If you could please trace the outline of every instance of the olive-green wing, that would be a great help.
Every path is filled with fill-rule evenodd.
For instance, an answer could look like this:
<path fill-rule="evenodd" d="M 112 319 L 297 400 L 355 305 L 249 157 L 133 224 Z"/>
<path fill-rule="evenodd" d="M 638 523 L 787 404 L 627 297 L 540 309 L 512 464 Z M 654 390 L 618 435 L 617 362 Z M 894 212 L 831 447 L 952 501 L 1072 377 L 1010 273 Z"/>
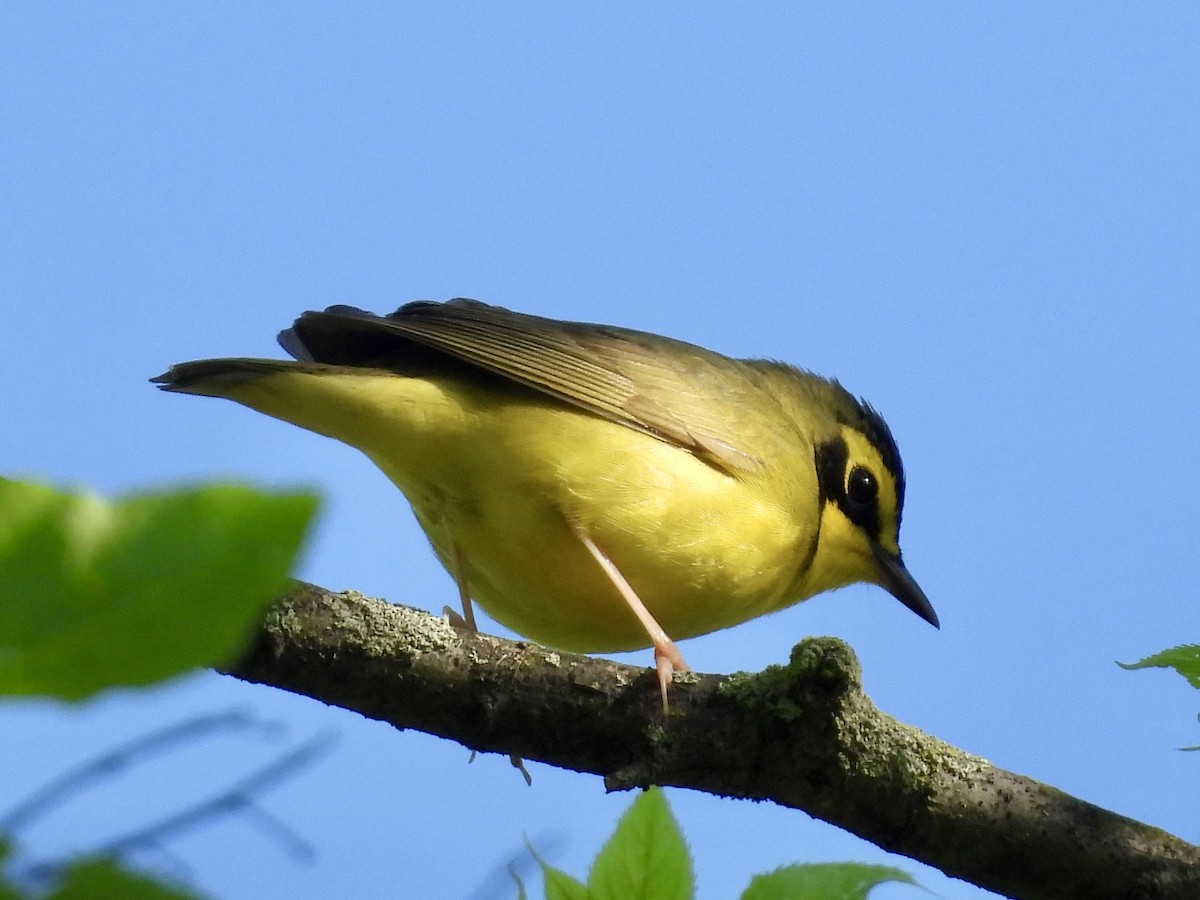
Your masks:
<path fill-rule="evenodd" d="M 651 334 L 608 326 L 562 321 L 523 314 L 470 300 L 459 299 L 444 303 L 417 301 L 383 318 L 346 305 L 303 314 L 291 328 L 280 335 L 281 346 L 298 359 L 336 365 L 394 367 L 401 371 L 414 351 L 431 350 L 554 397 L 606 419 L 649 434 L 687 450 L 730 473 L 755 469 L 761 463 L 746 445 L 743 413 L 762 404 L 752 369 L 744 363 L 686 343 Z"/>

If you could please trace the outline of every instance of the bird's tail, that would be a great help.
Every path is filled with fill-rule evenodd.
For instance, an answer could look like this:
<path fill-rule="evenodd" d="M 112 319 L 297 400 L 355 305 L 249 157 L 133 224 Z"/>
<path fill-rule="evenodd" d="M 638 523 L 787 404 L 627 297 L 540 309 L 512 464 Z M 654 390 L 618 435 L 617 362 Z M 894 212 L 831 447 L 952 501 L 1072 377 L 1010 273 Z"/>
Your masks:
<path fill-rule="evenodd" d="M 225 358 L 193 361 L 171 366 L 167 372 L 149 380 L 167 391 L 217 397 L 228 397 L 247 383 L 267 375 L 278 374 L 304 368 L 304 364 L 291 361 L 248 358 Z"/>

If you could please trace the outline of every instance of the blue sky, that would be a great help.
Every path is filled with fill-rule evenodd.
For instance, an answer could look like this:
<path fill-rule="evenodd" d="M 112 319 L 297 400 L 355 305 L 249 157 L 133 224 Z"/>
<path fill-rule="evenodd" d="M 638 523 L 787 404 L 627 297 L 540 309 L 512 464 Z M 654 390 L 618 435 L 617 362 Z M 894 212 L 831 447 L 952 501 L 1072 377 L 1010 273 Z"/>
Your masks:
<path fill-rule="evenodd" d="M 1113 664 L 1199 638 L 1195 578 L 1200 307 L 1200 65 L 1195 4 L 857 5 L 490 5 L 6 4 L 0 11 L 0 355 L 5 398 L 0 461 L 4 473 L 113 492 L 217 478 L 318 488 L 326 502 L 300 575 L 437 611 L 456 597 L 397 492 L 355 451 L 228 404 L 160 394 L 145 381 L 173 362 L 209 356 L 278 354 L 273 336 L 303 310 L 348 302 L 384 313 L 411 299 L 471 296 L 525 311 L 659 331 L 733 355 L 782 358 L 841 380 L 888 416 L 909 469 L 904 555 L 943 619 L 939 633 L 876 588 L 850 588 L 681 647 L 700 671 L 761 670 L 807 634 L 840 635 L 861 654 L 867 690 L 884 710 L 996 763 L 1196 841 L 1197 757 L 1174 750 L 1197 739 L 1197 695 L 1172 673 L 1121 671 Z M 106 696 L 78 710 L 37 703 L 0 704 L 0 808 L 47 777 L 131 736 L 197 713 L 237 706 L 286 725 L 293 741 L 332 729 L 341 739 L 332 755 L 261 802 L 317 848 L 307 866 L 237 818 L 218 822 L 140 860 L 220 897 L 513 896 L 498 873 L 527 837 L 553 862 L 580 875 L 630 798 L 604 795 L 600 780 L 533 765 L 531 789 L 497 756 L 468 761 L 463 747 L 208 673 L 157 690 Z M 669 796 L 696 855 L 700 898 L 734 897 L 752 874 L 797 860 L 893 861 L 947 899 L 989 896 L 794 812 L 676 791 Z M 33 857 L 87 846 L 204 796 L 268 759 L 284 742 L 225 735 L 112 781 L 21 835 Z M 879 900 L 920 895 L 888 886 Z"/>

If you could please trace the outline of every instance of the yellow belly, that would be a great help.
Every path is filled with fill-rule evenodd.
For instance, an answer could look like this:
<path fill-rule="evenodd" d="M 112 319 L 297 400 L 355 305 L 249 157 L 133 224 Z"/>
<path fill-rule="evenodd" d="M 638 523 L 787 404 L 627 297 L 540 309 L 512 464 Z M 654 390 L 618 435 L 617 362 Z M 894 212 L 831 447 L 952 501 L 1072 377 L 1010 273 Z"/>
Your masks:
<path fill-rule="evenodd" d="M 265 412 L 344 441 L 365 451 L 407 496 L 442 562 L 453 571 L 456 552 L 470 593 L 491 616 L 517 632 L 554 647 L 577 651 L 629 650 L 649 646 L 648 636 L 609 580 L 566 523 L 573 520 L 616 565 L 669 636 L 682 639 L 730 626 L 801 599 L 793 594 L 816 528 L 815 515 L 764 495 L 755 482 L 729 476 L 675 446 L 617 424 L 523 392 L 494 393 L 454 379 L 428 380 L 369 374 L 311 376 L 300 374 L 263 378 L 253 396 L 234 397 Z"/>

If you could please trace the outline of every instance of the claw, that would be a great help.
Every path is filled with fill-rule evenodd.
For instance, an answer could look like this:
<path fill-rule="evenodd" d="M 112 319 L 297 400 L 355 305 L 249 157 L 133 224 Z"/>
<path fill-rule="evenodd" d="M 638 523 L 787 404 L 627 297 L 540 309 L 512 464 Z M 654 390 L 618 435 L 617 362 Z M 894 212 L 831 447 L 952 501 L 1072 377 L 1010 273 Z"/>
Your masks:
<path fill-rule="evenodd" d="M 683 659 L 674 642 L 668 639 L 663 643 L 655 643 L 654 648 L 655 667 L 657 672 L 664 716 L 669 715 L 668 689 L 673 677 L 674 672 L 690 672 L 690 668 Z"/>

